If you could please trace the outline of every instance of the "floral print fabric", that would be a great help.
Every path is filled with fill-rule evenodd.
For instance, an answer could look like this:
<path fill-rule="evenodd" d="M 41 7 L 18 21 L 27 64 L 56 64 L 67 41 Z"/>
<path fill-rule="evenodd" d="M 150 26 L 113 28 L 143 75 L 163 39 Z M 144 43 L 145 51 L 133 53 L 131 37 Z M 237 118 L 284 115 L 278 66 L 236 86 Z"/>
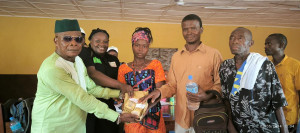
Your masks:
<path fill-rule="evenodd" d="M 275 111 L 279 108 L 287 105 L 286 99 L 283 92 L 282 88 L 277 75 L 275 71 L 275 68 L 271 61 L 267 60 L 264 62 L 260 70 L 253 89 L 251 90 L 246 89 L 242 88 L 235 96 L 230 95 L 233 83 L 237 72 L 234 59 L 230 59 L 223 62 L 220 67 L 219 73 L 221 81 L 223 98 L 229 101 L 231 107 L 232 119 L 234 125 L 238 132 L 245 133 L 275 133 L 280 132 L 280 128 L 277 120 Z"/>

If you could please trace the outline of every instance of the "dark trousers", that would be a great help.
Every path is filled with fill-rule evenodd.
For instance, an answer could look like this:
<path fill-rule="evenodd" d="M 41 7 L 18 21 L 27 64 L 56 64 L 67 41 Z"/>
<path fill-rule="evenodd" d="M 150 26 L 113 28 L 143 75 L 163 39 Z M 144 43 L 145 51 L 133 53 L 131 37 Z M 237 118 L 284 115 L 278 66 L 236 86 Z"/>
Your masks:
<path fill-rule="evenodd" d="M 108 120 L 104 119 L 99 119 L 93 114 L 89 114 L 87 115 L 86 126 L 86 133 L 118 133 L 119 127 L 115 122 L 112 122 Z M 112 99 L 107 99 L 109 100 L 103 99 L 97 99 L 107 104 L 110 109 L 115 110 L 116 110 L 114 106 L 114 100 Z"/>

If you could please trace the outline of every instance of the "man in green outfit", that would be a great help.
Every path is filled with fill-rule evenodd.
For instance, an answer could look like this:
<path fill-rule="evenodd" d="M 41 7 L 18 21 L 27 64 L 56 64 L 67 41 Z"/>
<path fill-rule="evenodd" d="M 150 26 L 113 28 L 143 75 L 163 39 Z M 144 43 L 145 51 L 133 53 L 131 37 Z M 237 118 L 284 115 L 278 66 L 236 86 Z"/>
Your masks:
<path fill-rule="evenodd" d="M 115 122 L 133 122 L 137 119 L 137 115 L 127 114 L 120 114 L 108 108 L 108 106 L 95 98 L 106 98 L 117 97 L 120 95 L 120 91 L 98 86 L 88 77 L 85 66 L 78 55 L 82 48 L 83 39 L 80 30 L 79 25 L 77 20 L 68 20 L 57 20 L 55 24 L 55 36 L 54 40 L 56 48 L 54 53 L 44 60 L 38 72 L 38 86 L 32 112 L 32 120 L 31 133 L 51 133 L 55 132 L 64 133 L 85 133 L 86 129 L 85 125 L 87 113 L 94 113 L 96 117 L 109 120 Z"/>

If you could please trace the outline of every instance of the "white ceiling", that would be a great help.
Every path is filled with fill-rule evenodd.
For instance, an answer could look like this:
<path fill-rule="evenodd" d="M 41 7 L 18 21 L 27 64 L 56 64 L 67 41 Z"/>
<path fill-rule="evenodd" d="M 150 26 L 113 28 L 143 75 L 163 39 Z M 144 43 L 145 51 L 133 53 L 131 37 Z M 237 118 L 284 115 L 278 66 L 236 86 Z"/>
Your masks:
<path fill-rule="evenodd" d="M 204 24 L 215 25 L 239 25 L 258 26 L 287 27 L 300 28 L 300 0 L 183 0 L 184 5 L 178 5 L 175 1 L 179 0 L 0 0 L 0 16 L 25 17 L 61 18 L 68 18 L 102 20 L 133 21 L 171 23 L 180 23 L 182 19 L 185 15 L 193 13 L 200 16 Z"/>

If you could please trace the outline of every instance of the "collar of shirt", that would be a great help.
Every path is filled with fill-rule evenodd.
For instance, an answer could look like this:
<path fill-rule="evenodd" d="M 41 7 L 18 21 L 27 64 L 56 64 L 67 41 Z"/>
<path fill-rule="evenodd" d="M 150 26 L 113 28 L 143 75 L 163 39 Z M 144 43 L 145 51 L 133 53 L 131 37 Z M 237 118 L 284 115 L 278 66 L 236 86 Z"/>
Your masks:
<path fill-rule="evenodd" d="M 289 56 L 285 55 L 284 59 L 279 63 L 275 66 L 279 66 L 283 64 L 284 64 L 285 60 L 286 61 L 288 57 Z M 272 62 L 274 62 L 274 59 L 272 59 Z"/>
<path fill-rule="evenodd" d="M 188 51 L 185 46 L 180 50 L 181 52 L 180 51 L 181 54 L 185 52 L 189 52 L 189 53 L 196 52 L 200 52 L 204 54 L 205 52 L 206 54 L 206 49 L 204 44 L 202 42 L 194 51 L 190 52 Z"/>

